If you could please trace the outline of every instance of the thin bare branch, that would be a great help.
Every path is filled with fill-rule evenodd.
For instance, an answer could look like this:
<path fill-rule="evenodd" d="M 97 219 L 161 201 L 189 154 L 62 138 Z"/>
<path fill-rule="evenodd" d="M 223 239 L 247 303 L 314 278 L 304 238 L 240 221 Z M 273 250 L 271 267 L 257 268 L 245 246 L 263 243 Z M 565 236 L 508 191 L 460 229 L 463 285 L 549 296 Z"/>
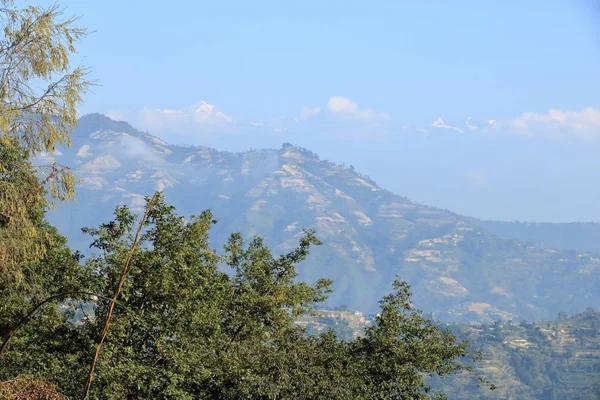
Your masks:
<path fill-rule="evenodd" d="M 131 247 L 123 266 L 121 275 L 110 304 L 108 310 L 104 326 L 101 335 L 101 337 L 97 345 L 87 378 L 82 398 L 84 400 L 88 398 L 95 369 L 102 346 L 107 336 L 110 326 L 114 310 L 114 306 L 117 299 L 126 280 L 130 263 L 140 240 L 143 227 L 152 209 L 154 202 L 158 199 L 159 192 L 156 192 L 155 194 L 148 203 L 144 214 L 140 223 Z"/>

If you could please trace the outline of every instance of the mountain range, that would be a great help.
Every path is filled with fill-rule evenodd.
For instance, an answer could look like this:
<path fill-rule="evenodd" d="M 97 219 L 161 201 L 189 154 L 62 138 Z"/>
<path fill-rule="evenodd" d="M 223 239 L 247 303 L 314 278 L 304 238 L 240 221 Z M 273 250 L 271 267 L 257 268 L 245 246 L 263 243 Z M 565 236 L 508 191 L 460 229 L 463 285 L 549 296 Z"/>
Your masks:
<path fill-rule="evenodd" d="M 311 281 L 323 276 L 334 280 L 334 291 L 326 305 L 347 307 L 369 313 L 376 312 L 379 299 L 391 290 L 391 282 L 397 274 L 412 285 L 415 305 L 439 318 L 458 322 L 521 319 L 551 319 L 560 311 L 572 313 L 600 305 L 600 257 L 594 254 L 600 249 L 579 227 L 585 243 L 572 239 L 573 245 L 562 243 L 560 233 L 547 234 L 553 240 L 539 241 L 536 236 L 549 229 L 528 230 L 516 223 L 496 223 L 458 215 L 450 211 L 419 204 L 381 188 L 369 177 L 361 174 L 352 167 L 322 160 L 311 151 L 286 143 L 280 148 L 231 153 L 200 146 L 176 146 L 134 128 L 126 122 L 112 120 L 102 114 L 91 114 L 81 118 L 71 147 L 41 156 L 43 162 L 54 160 L 72 168 L 81 181 L 78 189 L 77 204 L 60 204 L 50 215 L 50 219 L 69 239 L 74 248 L 85 252 L 90 241 L 79 232 L 81 227 L 109 221 L 115 205 L 124 204 L 139 212 L 144 205 L 144 197 L 160 189 L 182 215 L 197 214 L 209 208 L 219 221 L 213 232 L 214 248 L 221 246 L 230 232 L 240 232 L 246 237 L 261 236 L 276 254 L 295 248 L 304 228 L 314 228 L 323 245 L 313 249 L 308 259 L 299 266 L 299 279 Z M 598 226 L 592 223 L 591 234 L 600 236 Z"/>

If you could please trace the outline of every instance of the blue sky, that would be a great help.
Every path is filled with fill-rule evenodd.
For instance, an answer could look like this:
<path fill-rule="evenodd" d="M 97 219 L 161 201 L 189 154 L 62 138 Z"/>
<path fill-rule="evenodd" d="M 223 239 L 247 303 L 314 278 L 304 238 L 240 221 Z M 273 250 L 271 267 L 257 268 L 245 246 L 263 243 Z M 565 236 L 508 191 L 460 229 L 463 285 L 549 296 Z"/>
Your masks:
<path fill-rule="evenodd" d="M 594 0 L 536 1 L 310 1 L 104 1 L 62 1 L 67 13 L 81 15 L 81 24 L 96 32 L 82 42 L 79 55 L 101 85 L 86 97 L 82 112 L 102 112 L 176 143 L 202 144 L 235 151 L 255 147 L 278 147 L 284 141 L 305 146 L 327 158 L 352 164 L 386 188 L 417 201 L 484 218 L 545 221 L 600 220 L 600 7 Z"/>

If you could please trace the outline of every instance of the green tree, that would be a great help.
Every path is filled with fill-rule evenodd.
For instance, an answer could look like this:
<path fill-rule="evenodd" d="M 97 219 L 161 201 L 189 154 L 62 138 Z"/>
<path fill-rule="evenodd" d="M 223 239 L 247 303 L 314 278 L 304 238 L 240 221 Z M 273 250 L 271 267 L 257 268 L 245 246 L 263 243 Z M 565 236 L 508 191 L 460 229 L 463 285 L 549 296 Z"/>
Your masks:
<path fill-rule="evenodd" d="M 76 108 L 91 83 L 86 78 L 87 70 L 82 67 L 71 68 L 71 60 L 76 44 L 86 33 L 85 29 L 76 26 L 73 18 L 63 20 L 61 12 L 57 6 L 43 8 L 32 6 L 18 9 L 12 0 L 0 0 L 0 102 L 0 150 L 4 151 L 16 147 L 23 150 L 25 160 L 40 152 L 53 153 L 57 144 L 70 144 L 69 139 L 77 122 Z M 37 184 L 10 179 L 10 175 L 15 173 L 15 163 L 5 164 L 0 162 L 0 270 L 19 267 L 43 255 L 45 246 L 38 246 L 39 232 L 34 221 L 30 220 L 29 208 L 46 202 L 46 194 L 57 200 L 67 200 L 74 196 L 75 178 L 69 170 L 56 164 L 48 165 L 38 170 Z"/>
<path fill-rule="evenodd" d="M 24 149 L 19 146 L 13 141 L 11 145 L 5 146 L 0 145 L 0 274 L 15 275 L 10 277 L 19 281 L 19 276 L 15 273 L 16 265 L 21 266 L 34 259 L 33 254 L 43 254 L 48 245 L 48 233 L 39 227 L 43 224 L 43 218 L 46 204 L 44 196 L 45 192 L 36 174 L 35 168 L 28 160 Z"/>
<path fill-rule="evenodd" d="M 424 383 L 424 375 L 434 375 L 443 376 L 471 368 L 456 360 L 468 356 L 468 345 L 467 341 L 459 343 L 454 335 L 449 330 L 442 330 L 430 320 L 423 318 L 422 313 L 410 306 L 410 285 L 397 279 L 393 284 L 394 292 L 381 300 L 381 311 L 374 325 L 366 330 L 365 336 L 356 341 L 358 358 L 362 364 L 360 373 L 363 377 L 369 398 L 382 399 L 416 399 L 443 398 L 443 396 L 429 396 L 430 388 Z"/>
<path fill-rule="evenodd" d="M 292 324 L 295 317 L 308 311 L 314 302 L 323 300 L 329 281 L 320 281 L 312 286 L 295 281 L 295 264 L 307 257 L 309 245 L 318 243 L 310 230 L 294 252 L 275 258 L 258 237 L 245 248 L 240 234 L 232 234 L 223 257 L 209 247 L 209 229 L 215 222 L 209 211 L 185 221 L 161 197 L 150 214 L 140 251 L 134 257 L 120 300 L 121 307 L 115 315 L 109 336 L 103 348 L 92 388 L 92 396 L 104 398 L 190 398 L 209 395 L 215 398 L 238 398 L 256 391 L 257 376 L 253 376 L 258 356 L 288 329 L 296 329 Z M 131 243 L 131 234 L 134 218 L 126 208 L 119 208 L 114 221 L 99 228 L 85 230 L 95 237 L 93 245 L 104 253 L 88 261 L 88 267 L 98 272 L 98 277 L 109 276 L 99 291 L 107 296 L 111 295 L 119 271 Z M 100 303 L 96 313 L 96 323 L 87 325 L 85 329 L 97 338 L 107 307 L 107 303 Z M 231 277 L 219 269 L 219 265 L 227 265 L 234 270 Z"/>
<path fill-rule="evenodd" d="M 45 259 L 33 260 L 21 266 L 17 275 L 13 270 L 0 269 L 0 328 L 0 337 L 5 336 L 10 328 L 23 318 L 35 305 L 49 297 L 57 294 L 65 288 L 81 288 L 82 281 L 88 283 L 89 273 L 84 279 L 85 271 L 77 262 L 77 258 L 66 246 L 66 239 L 45 221 L 45 201 L 29 201 L 26 205 L 26 218 L 35 228 L 37 232 L 36 237 L 29 242 L 28 246 L 45 251 Z M 37 178 L 33 165 L 25 157 L 24 151 L 20 146 L 0 147 L 0 163 L 4 168 L 5 172 L 0 174 L 0 185 L 6 181 L 24 193 L 34 190 L 40 190 L 42 196 L 45 192 Z M 0 236 L 4 243 L 16 249 L 20 249 L 20 243 L 24 238 L 11 236 L 6 233 L 2 223 L 0 223 Z M 16 255 L 24 258 L 25 254 L 16 253 Z"/>
<path fill-rule="evenodd" d="M 50 387 L 37 380 L 16 376 L 15 372 L 26 371 L 43 378 L 55 381 L 70 370 L 61 357 L 71 342 L 67 339 L 72 330 L 72 324 L 69 320 L 74 312 L 74 300 L 82 300 L 89 295 L 84 293 L 91 284 L 92 273 L 78 263 L 79 257 L 66 247 L 66 239 L 45 221 L 46 202 L 39 200 L 26 202 L 26 219 L 36 229 L 36 236 L 27 244 L 32 248 L 43 249 L 44 258 L 30 259 L 17 269 L 0 269 L 0 382 L 9 382 L 5 388 L 16 397 L 21 389 L 26 393 Z M 45 194 L 45 189 L 39 181 L 34 166 L 27 160 L 24 148 L 16 146 L 0 147 L 0 162 L 5 172 L 0 174 L 0 183 L 10 183 L 25 193 L 38 189 L 41 197 Z M 15 249 L 20 249 L 20 244 L 25 238 L 8 235 L 0 223 L 0 237 Z M 29 319 L 27 315 L 34 311 L 33 318 Z M 15 254 L 19 257 L 26 258 L 24 254 Z"/>
<path fill-rule="evenodd" d="M 215 221 L 209 210 L 187 219 L 180 216 L 159 196 L 147 219 L 138 251 L 134 253 L 115 311 L 109 333 L 100 354 L 89 397 L 95 399 L 282 399 L 286 398 L 303 399 L 424 399 L 435 398 L 423 381 L 424 375 L 443 375 L 467 369 L 458 358 L 467 355 L 467 344 L 458 342 L 450 332 L 442 331 L 411 306 L 409 286 L 400 281 L 394 283 L 394 293 L 382 299 L 380 315 L 363 337 L 348 341 L 341 341 L 333 330 L 312 338 L 294 322 L 298 317 L 312 312 L 315 304 L 324 300 L 329 292 L 330 281 L 322 280 L 309 284 L 296 280 L 296 265 L 305 259 L 311 246 L 320 244 L 312 230 L 306 231 L 295 250 L 281 256 L 274 256 L 259 237 L 246 244 L 239 234 L 232 234 L 222 255 L 210 247 L 209 232 Z M 42 313 L 21 329 L 0 360 L 0 377 L 7 380 L 21 374 L 47 380 L 71 398 L 81 396 L 89 366 L 102 330 L 109 303 L 105 300 L 112 296 L 133 240 L 136 217 L 125 207 L 118 207 L 113 220 L 98 227 L 85 229 L 93 238 L 92 246 L 99 251 L 82 265 L 71 255 L 72 263 L 63 258 L 48 259 L 43 265 L 48 272 L 64 263 L 74 269 L 55 273 L 74 278 L 64 284 L 99 295 L 83 309 L 94 308 L 93 315 L 76 323 L 72 322 L 73 314 L 57 312 L 62 302 L 49 303 L 46 313 L 55 316 L 50 320 Z M 66 257 L 70 254 L 63 248 L 59 253 Z"/>

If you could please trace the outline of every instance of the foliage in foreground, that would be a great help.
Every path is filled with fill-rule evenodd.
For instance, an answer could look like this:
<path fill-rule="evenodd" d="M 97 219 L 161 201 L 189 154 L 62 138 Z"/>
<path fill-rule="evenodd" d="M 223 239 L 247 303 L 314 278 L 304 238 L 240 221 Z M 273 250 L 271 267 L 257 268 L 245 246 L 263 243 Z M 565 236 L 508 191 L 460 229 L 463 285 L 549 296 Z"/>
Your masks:
<path fill-rule="evenodd" d="M 5 156 L 7 151 L 22 152 L 29 156 L 41 153 L 53 154 L 56 144 L 68 144 L 77 120 L 77 106 L 82 102 L 82 96 L 92 83 L 86 79 L 87 72 L 85 68 L 71 66 L 72 56 L 76 51 L 75 44 L 86 35 L 85 29 L 76 26 L 74 18 L 62 19 L 62 14 L 56 5 L 47 8 L 35 6 L 20 8 L 11 0 L 0 0 L 0 150 Z M 48 196 L 61 201 L 73 198 L 75 179 L 69 169 L 54 163 L 37 169 L 42 178 L 24 182 L 18 179 L 8 179 L 19 173 L 15 168 L 15 160 L 3 158 L 0 163 L 0 271 L 8 270 L 18 275 L 21 266 L 44 256 L 45 246 L 39 246 L 44 234 L 31 218 L 30 208 L 47 203 Z"/>
<path fill-rule="evenodd" d="M 293 322 L 326 298 L 330 282 L 322 279 L 312 285 L 296 281 L 296 265 L 305 259 L 311 245 L 319 244 L 312 230 L 306 231 L 294 251 L 276 258 L 258 237 L 246 244 L 239 234 L 232 234 L 222 256 L 209 247 L 209 230 L 215 222 L 209 210 L 189 219 L 179 216 L 161 197 L 152 209 L 138 250 L 133 258 L 94 377 L 90 399 L 182 399 L 203 398 L 236 399 L 324 398 L 333 399 L 423 399 L 434 398 L 424 383 L 424 376 L 448 374 L 466 369 L 459 359 L 467 355 L 467 344 L 435 326 L 409 305 L 410 293 L 408 285 L 400 281 L 394 282 L 394 292 L 381 301 L 381 314 L 363 337 L 350 341 L 340 341 L 333 331 L 310 338 Z M 58 239 L 46 258 L 24 271 L 26 285 L 14 286 L 9 282 L 2 282 L 0 325 L 2 335 L 42 298 L 70 288 L 76 289 L 78 294 L 49 303 L 26 325 L 16 333 L 0 360 L 0 381 L 8 381 L 25 374 L 56 384 L 64 394 L 74 398 L 80 396 L 108 306 L 106 299 L 112 295 L 123 263 L 131 244 L 136 218 L 126 207 L 118 207 L 113 221 L 96 228 L 86 229 L 99 253 L 82 264 Z M 82 292 L 97 294 L 90 298 Z"/>

